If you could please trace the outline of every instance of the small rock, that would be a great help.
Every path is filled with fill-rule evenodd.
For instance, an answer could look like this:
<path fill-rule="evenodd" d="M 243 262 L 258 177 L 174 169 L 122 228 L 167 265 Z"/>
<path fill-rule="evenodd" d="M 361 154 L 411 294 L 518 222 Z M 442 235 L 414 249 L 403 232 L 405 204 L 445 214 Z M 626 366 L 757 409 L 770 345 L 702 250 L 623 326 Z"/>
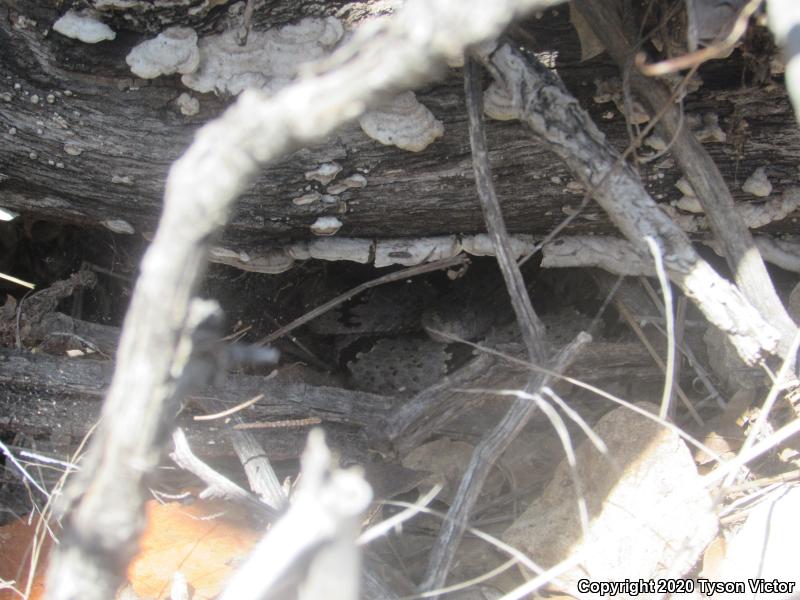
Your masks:
<path fill-rule="evenodd" d="M 446 438 L 439 439 L 416 447 L 403 458 L 402 463 L 405 468 L 432 473 L 421 485 L 423 489 L 428 489 L 438 483 L 444 487 L 436 498 L 448 504 L 452 503 L 464 473 L 470 462 L 474 449 L 473 445 L 460 441 L 452 441 Z M 484 499 L 493 497 L 498 495 L 502 487 L 503 479 L 499 471 L 494 470 L 484 487 L 482 492 Z"/>
<path fill-rule="evenodd" d="M 725 556 L 713 574 L 702 573 L 712 581 L 743 581 L 762 579 L 771 584 L 775 580 L 786 584 L 782 589 L 775 589 L 770 593 L 766 590 L 753 594 L 748 594 L 749 598 L 776 600 L 795 598 L 800 590 L 800 571 L 797 564 L 797 543 L 800 538 L 800 487 L 784 485 L 771 492 L 750 511 L 745 523 L 736 533 L 729 537 Z M 731 598 L 742 595 L 730 594 L 719 598 Z"/>
<path fill-rule="evenodd" d="M 685 576 L 717 532 L 717 518 L 709 495 L 698 475 L 689 450 L 677 434 L 648 419 L 625 408 L 619 408 L 604 416 L 593 429 L 608 447 L 609 456 L 604 456 L 586 441 L 576 451 L 577 469 L 589 515 L 588 539 L 584 539 L 578 516 L 575 491 L 569 467 L 564 459 L 557 468 L 553 479 L 544 491 L 503 535 L 503 540 L 529 554 L 534 561 L 546 569 L 582 552 L 579 564 L 560 576 L 560 589 L 576 597 L 600 597 L 596 594 L 587 595 L 578 591 L 578 580 L 607 581 L 670 578 Z M 639 404 L 640 408 L 655 413 L 658 409 L 654 404 Z M 659 594 L 643 594 L 639 598 L 657 598 Z"/>

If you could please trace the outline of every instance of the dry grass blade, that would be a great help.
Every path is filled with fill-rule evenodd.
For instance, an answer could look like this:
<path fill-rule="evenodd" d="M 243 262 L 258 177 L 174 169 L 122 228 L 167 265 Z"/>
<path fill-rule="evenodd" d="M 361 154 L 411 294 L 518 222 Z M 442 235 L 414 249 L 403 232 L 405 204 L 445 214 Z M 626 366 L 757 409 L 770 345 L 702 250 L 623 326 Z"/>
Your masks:
<path fill-rule="evenodd" d="M 756 12 L 764 0 L 751 0 L 743 8 L 730 32 L 722 39 L 711 44 L 700 50 L 653 64 L 647 64 L 645 54 L 637 54 L 635 61 L 636 65 L 644 75 L 654 77 L 666 75 L 691 68 L 695 68 L 704 62 L 723 56 L 736 45 L 746 31 L 749 20 Z"/>
<path fill-rule="evenodd" d="M 423 495 L 410 507 L 405 509 L 399 513 L 371 527 L 360 535 L 356 542 L 359 545 L 365 545 L 384 535 L 404 522 L 419 514 L 420 508 L 427 507 L 441 491 L 442 485 L 436 485 Z"/>
<path fill-rule="evenodd" d="M 661 250 L 655 240 L 651 237 L 646 237 L 645 240 L 649 247 L 655 264 L 656 272 L 663 293 L 664 309 L 668 342 L 664 389 L 659 412 L 659 418 L 666 419 L 670 411 L 670 401 L 672 397 L 675 377 L 675 331 L 673 307 L 672 290 L 664 268 Z"/>
<path fill-rule="evenodd" d="M 778 430 L 758 444 L 754 442 L 761 434 L 767 421 L 769 414 L 785 384 L 795 378 L 792 369 L 795 360 L 787 358 L 783 362 L 779 371 L 760 410 L 758 418 L 748 434 L 736 458 L 718 469 L 708 476 L 707 481 L 712 482 L 724 478 L 723 485 L 723 491 L 734 482 L 740 468 L 755 458 L 786 440 L 793 435 L 792 431 L 800 431 L 800 417 Z M 793 339 L 790 349 L 790 357 L 796 356 L 800 345 L 800 332 L 798 332 Z"/>
<path fill-rule="evenodd" d="M 193 421 L 208 421 L 223 418 L 231 415 L 257 403 L 264 398 L 264 394 L 258 394 L 252 398 L 233 407 L 213 414 L 197 415 L 193 417 Z"/>
<path fill-rule="evenodd" d="M 527 369 L 545 374 L 550 377 L 569 383 L 586 390 L 645 417 L 674 432 L 690 445 L 705 452 L 715 461 L 721 464 L 726 464 L 725 460 L 714 451 L 676 425 L 658 417 L 623 399 L 597 387 L 572 377 L 564 375 L 556 370 L 533 364 L 526 361 L 486 346 L 465 340 L 441 331 L 435 331 L 436 334 L 454 342 L 462 343 L 472 347 L 481 352 L 493 355 L 511 363 Z"/>
<path fill-rule="evenodd" d="M 501 271 L 529 358 L 533 361 L 543 361 L 546 356 L 544 340 L 545 330 L 534 310 L 518 265 L 515 261 L 501 208 L 494 189 L 484 128 L 481 81 L 478 63 L 471 57 L 466 57 L 464 72 L 464 86 L 466 98 L 472 159 L 478 197 L 486 226 Z M 422 591 L 430 591 L 444 587 L 449 570 L 462 537 L 469 516 L 492 466 L 525 425 L 537 406 L 518 399 L 509 409 L 508 413 L 494 429 L 486 434 L 474 451 L 468 468 L 459 487 L 456 499 L 450 509 L 432 550 L 424 579 L 420 587 Z M 532 375 L 526 387 L 526 391 L 535 392 L 543 382 L 538 375 Z"/>

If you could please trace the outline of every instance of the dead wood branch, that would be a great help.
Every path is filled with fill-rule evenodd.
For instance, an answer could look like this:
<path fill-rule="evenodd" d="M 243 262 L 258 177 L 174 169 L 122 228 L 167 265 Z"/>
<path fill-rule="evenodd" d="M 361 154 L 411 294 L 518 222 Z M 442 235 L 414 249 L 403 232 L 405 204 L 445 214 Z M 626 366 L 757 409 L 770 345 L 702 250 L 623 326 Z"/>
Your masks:
<path fill-rule="evenodd" d="M 286 495 L 274 470 L 267 454 L 264 449 L 252 433 L 245 431 L 238 430 L 235 425 L 241 425 L 243 421 L 240 414 L 235 413 L 228 418 L 235 426 L 225 428 L 226 435 L 230 438 L 233 448 L 243 467 L 251 489 L 260 499 L 264 503 L 278 511 L 283 510 L 287 507 L 287 500 Z M 209 398 L 204 398 L 199 401 L 207 410 L 212 408 L 218 411 L 221 407 L 220 402 Z M 271 375 L 264 379 L 270 379 Z M 263 398 L 263 394 L 258 395 Z"/>
<path fill-rule="evenodd" d="M 297 587 L 301 599 L 331 598 L 337 600 L 356 600 L 359 596 L 361 554 L 355 542 L 360 526 L 360 521 L 372 498 L 371 489 L 362 476 L 353 471 L 333 471 L 330 454 L 321 431 L 313 430 L 309 436 L 308 446 L 303 456 L 300 484 L 294 496 L 291 507 L 284 517 L 273 526 L 220 596 L 220 600 L 250 600 L 280 597 L 287 587 Z"/>
<path fill-rule="evenodd" d="M 670 151 L 694 190 L 714 234 L 724 247 L 727 260 L 738 287 L 750 303 L 779 334 L 781 356 L 785 357 L 797 329 L 777 295 L 752 235 L 737 211 L 731 194 L 715 162 L 685 124 L 679 109 L 672 101 L 670 92 L 665 85 L 630 68 L 631 60 L 635 45 L 635 33 L 623 25 L 619 3 L 603 0 L 582 0 L 576 4 L 593 26 L 593 30 L 622 71 L 629 76 L 632 91 L 645 103 L 651 115 L 664 113 L 656 127 L 663 139 L 672 140 Z"/>
<path fill-rule="evenodd" d="M 200 494 L 200 498 L 222 498 L 240 505 L 254 514 L 266 519 L 272 520 L 277 516 L 277 512 L 229 479 L 206 464 L 193 454 L 183 431 L 178 427 L 173 433 L 174 451 L 170 456 L 177 465 L 196 476 L 207 486 Z"/>
<path fill-rule="evenodd" d="M 144 477 L 155 468 L 166 444 L 185 383 L 180 378 L 190 365 L 199 317 L 189 309 L 202 307 L 193 298 L 204 273 L 212 239 L 227 219 L 232 203 L 262 165 L 304 145 L 318 141 L 393 92 L 412 87 L 430 78 L 449 56 L 460 55 L 466 47 L 495 36 L 520 12 L 554 4 L 553 0 L 509 0 L 493 2 L 442 0 L 427 3 L 421 0 L 407 4 L 395 19 L 342 47 L 316 75 L 305 76 L 272 97 L 253 91 L 244 92 L 234 106 L 198 132 L 193 144 L 172 167 L 166 185 L 164 209 L 155 238 L 145 256 L 126 319 L 117 356 L 117 367 L 103 410 L 103 421 L 89 450 L 84 468 L 72 481 L 64 496 L 65 534 L 48 570 L 48 599 L 92 600 L 111 597 L 121 582 L 141 528 L 145 494 Z"/>
<path fill-rule="evenodd" d="M 733 285 L 720 277 L 695 251 L 685 233 L 659 209 L 630 167 L 618 164 L 619 155 L 607 142 L 588 115 L 563 85 L 558 76 L 546 68 L 534 57 L 505 43 L 484 59 L 499 84 L 505 87 L 518 110 L 519 118 L 559 156 L 585 185 L 594 189 L 594 197 L 641 255 L 646 256 L 648 251 L 644 239 L 650 235 L 660 245 L 669 276 L 700 309 L 708 320 L 728 335 L 742 358 L 751 365 L 777 350 L 780 337 Z"/>
<path fill-rule="evenodd" d="M 386 427 L 380 433 L 386 436 L 400 454 L 405 454 L 422 443 L 446 423 L 462 411 L 469 410 L 471 406 L 470 398 L 464 399 L 462 395 L 450 393 L 452 389 L 469 387 L 474 381 L 491 369 L 495 362 L 494 358 L 484 354 L 479 354 L 459 369 L 418 394 L 398 407 L 387 419 Z"/>
<path fill-rule="evenodd" d="M 428 571 L 421 587 L 432 590 L 442 586 L 436 582 L 445 580 L 456 550 L 457 542 L 463 533 L 470 510 L 476 503 L 484 482 L 497 459 L 524 427 L 531 415 L 536 409 L 536 404 L 525 398 L 517 397 L 508 411 L 494 428 L 484 436 L 474 450 L 470 463 L 463 477 L 431 553 Z M 550 373 L 563 373 L 581 352 L 591 341 L 589 334 L 581 333 L 575 340 L 563 348 L 555 358 L 549 368 Z M 527 381 L 526 389 L 538 390 L 550 383 L 552 378 L 549 374 L 537 373 Z"/>
<path fill-rule="evenodd" d="M 329 432 L 340 427 L 361 428 L 368 432 L 390 432 L 390 439 L 401 452 L 428 438 L 440 427 L 462 411 L 473 398 L 454 392 L 452 388 L 487 387 L 494 385 L 477 377 L 491 372 L 493 380 L 520 380 L 521 387 L 526 377 L 504 366 L 490 367 L 495 362 L 490 356 L 478 361 L 479 357 L 405 404 L 384 396 L 334 387 L 310 385 L 281 374 L 274 378 L 228 374 L 223 390 L 209 389 L 196 394 L 198 403 L 210 398 L 217 404 L 234 405 L 262 393 L 265 398 L 246 410 L 246 422 L 262 422 L 313 417 L 322 420 Z M 38 438 L 56 435 L 78 442 L 99 417 L 100 403 L 109 386 L 113 364 L 84 358 L 79 359 L 18 352 L 0 349 L 0 416 L 0 434 L 24 432 Z M 660 371 L 639 348 L 638 342 L 600 343 L 591 344 L 570 372 L 575 377 L 601 385 L 621 378 L 646 384 L 657 382 L 661 377 Z M 232 447 L 220 434 L 220 422 L 196 422 L 187 415 L 179 420 L 200 458 L 231 455 Z M 301 448 L 294 442 L 302 433 L 274 429 L 254 432 L 270 457 L 276 460 L 297 457 Z M 386 439 L 383 433 L 376 433 L 376 443 Z M 291 448 L 287 448 L 287 439 L 292 439 Z"/>
<path fill-rule="evenodd" d="M 546 361 L 545 330 L 533 308 L 518 265 L 515 260 L 499 203 L 493 185 L 483 122 L 483 110 L 481 80 L 478 63 L 468 56 L 465 66 L 465 90 L 473 164 L 478 195 L 487 229 L 512 305 L 530 361 L 536 365 Z M 537 408 L 537 404 L 518 397 L 498 425 L 486 434 L 474 451 L 455 498 L 432 549 L 421 589 L 428 592 L 443 587 L 466 528 L 467 522 L 490 471 L 501 455 L 527 423 Z M 524 390 L 529 393 L 538 393 L 546 378 L 534 373 L 528 380 Z M 570 349 L 569 362 L 577 350 L 592 338 L 582 333 Z"/>
<path fill-rule="evenodd" d="M 467 57 L 465 67 L 465 88 L 473 166 L 476 181 L 477 195 L 499 267 L 503 277 L 529 358 L 533 362 L 541 362 L 546 358 L 545 341 L 545 329 L 533 308 L 520 269 L 516 262 L 506 226 L 493 184 L 483 121 L 483 109 L 481 79 L 478 65 L 472 57 Z"/>
<path fill-rule="evenodd" d="M 641 275 L 653 276 L 655 272 L 652 261 L 644 259 L 637 251 L 631 243 L 623 239 L 601 236 L 562 236 L 542 247 L 542 266 L 548 268 L 591 267 L 598 267 L 615 274 L 632 276 Z"/>

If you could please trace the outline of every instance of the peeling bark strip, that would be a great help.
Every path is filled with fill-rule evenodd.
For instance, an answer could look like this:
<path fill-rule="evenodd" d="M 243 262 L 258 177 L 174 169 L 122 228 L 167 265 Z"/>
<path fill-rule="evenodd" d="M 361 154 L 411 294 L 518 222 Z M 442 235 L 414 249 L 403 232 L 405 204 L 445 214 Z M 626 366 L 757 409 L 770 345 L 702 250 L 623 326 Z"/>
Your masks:
<path fill-rule="evenodd" d="M 499 84 L 505 86 L 512 98 L 520 119 L 556 153 L 585 185 L 595 188 L 594 197 L 642 257 L 649 254 L 643 238 L 650 236 L 660 244 L 669 276 L 700 309 L 709 321 L 728 335 L 744 361 L 752 365 L 778 350 L 779 335 L 746 300 L 736 288 L 717 274 L 695 251 L 685 233 L 665 214 L 659 209 L 630 167 L 618 163 L 619 153 L 610 146 L 589 116 L 565 88 L 557 75 L 547 69 L 533 56 L 505 44 L 484 59 Z"/>
<path fill-rule="evenodd" d="M 321 139 L 392 93 L 418 84 L 429 78 L 449 56 L 460 55 L 466 47 L 498 35 L 520 11 L 547 7 L 553 0 L 507 0 L 488 3 L 477 0 L 411 1 L 393 20 L 346 45 L 328 61 L 327 71 L 301 79 L 271 98 L 257 92 L 246 92 L 225 114 L 199 131 L 191 148 L 170 168 L 163 213 L 154 241 L 144 257 L 119 346 L 115 375 L 103 410 L 103 421 L 89 449 L 83 469 L 72 481 L 65 494 L 65 534 L 48 571 L 48 599 L 97 600 L 114 597 L 142 526 L 145 491 L 144 478 L 156 465 L 168 441 L 177 404 L 185 390 L 180 379 L 190 359 L 193 343 L 192 308 L 200 306 L 193 298 L 204 272 L 212 238 L 226 221 L 233 201 L 256 173 L 259 165 L 280 157 L 292 149 Z"/>

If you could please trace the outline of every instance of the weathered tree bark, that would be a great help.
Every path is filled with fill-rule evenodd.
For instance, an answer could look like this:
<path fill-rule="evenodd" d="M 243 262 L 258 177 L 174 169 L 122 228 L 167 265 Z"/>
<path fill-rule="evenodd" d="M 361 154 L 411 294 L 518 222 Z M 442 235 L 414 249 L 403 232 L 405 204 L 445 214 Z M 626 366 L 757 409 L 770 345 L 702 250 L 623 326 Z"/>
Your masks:
<path fill-rule="evenodd" d="M 186 118 L 174 102 L 184 88 L 177 77 L 141 80 L 132 75 L 124 59 L 131 47 L 169 25 L 188 24 L 202 32 L 222 27 L 224 10 L 192 12 L 166 5 L 150 12 L 136 9 L 125 20 L 120 12 L 103 13 L 119 32 L 116 40 L 95 45 L 82 44 L 49 30 L 59 14 L 49 3 L 2 1 L 0 9 L 0 206 L 39 218 L 90 225 L 122 219 L 139 234 L 153 233 L 159 213 L 167 169 L 188 145 L 198 127 L 221 112 L 231 101 L 211 94 L 194 94 L 200 99 L 200 114 Z M 454 70 L 439 83 L 423 89 L 418 97 L 444 123 L 445 135 L 419 154 L 371 141 L 356 125 L 347 126 L 326 142 L 271 164 L 242 196 L 224 234 L 224 246 L 248 251 L 280 238 L 309 238 L 309 225 L 321 214 L 336 214 L 344 223 L 339 236 L 382 237 L 472 232 L 484 229 L 474 190 L 460 72 Z M 793 112 L 780 83 L 742 87 L 749 69 L 737 54 L 730 59 L 705 66 L 702 72 L 706 85 L 685 101 L 687 113 L 717 113 L 729 141 L 706 145 L 738 202 L 758 200 L 740 191 L 742 182 L 756 167 L 767 166 L 776 193 L 797 182 L 800 140 L 796 127 L 787 127 Z M 511 231 L 546 234 L 581 197 L 565 191 L 572 175 L 545 147 L 519 131 L 517 125 L 488 121 L 487 130 L 492 167 L 497 176 L 497 191 Z M 594 79 L 612 77 L 617 69 L 606 56 L 581 64 L 577 37 L 567 20 L 566 7 L 560 7 L 527 24 L 540 51 L 549 51 L 563 79 L 618 149 L 629 143 L 624 121 L 611 103 L 593 103 Z M 290 201 L 310 185 L 303 173 L 334 159 L 348 172 L 366 171 L 367 187 L 343 192 L 339 206 L 296 206 Z M 339 2 L 276 3 L 255 12 L 255 29 L 285 23 L 310 14 L 336 14 L 353 21 L 368 14 L 368 4 Z M 665 201 L 681 197 L 672 184 L 680 177 L 676 169 L 666 170 L 643 164 L 641 172 L 650 194 Z M 614 231 L 601 211 L 591 210 L 571 224 L 571 233 Z M 792 231 L 790 219 L 766 227 L 769 232 Z"/>
<path fill-rule="evenodd" d="M 44 440 L 55 436 L 63 439 L 66 446 L 77 444 L 99 417 L 100 405 L 109 385 L 114 363 L 85 359 L 74 359 L 0 349 L 0 414 L 7 416 L 0 420 L 0 434 L 19 432 Z M 348 429 L 361 428 L 370 431 L 383 431 L 388 416 L 401 405 L 399 400 L 379 395 L 271 378 L 231 374 L 226 378 L 223 389 L 203 390 L 198 396 L 212 398 L 226 406 L 234 406 L 261 393 L 265 398 L 240 413 L 246 422 L 264 422 L 317 417 L 327 427 L 340 425 Z M 568 373 L 576 378 L 599 385 L 624 379 L 627 383 L 656 384 L 663 375 L 637 342 L 599 342 L 590 345 Z M 226 425 L 220 421 L 192 421 L 192 415 L 201 412 L 190 399 L 189 409 L 183 413 L 178 422 L 186 431 L 195 452 L 202 458 L 233 456 L 233 450 L 219 430 Z M 288 444 L 283 438 L 294 438 L 294 430 L 286 428 L 252 430 L 271 458 L 278 460 L 297 457 L 302 445 Z M 505 370 L 505 381 L 524 381 L 525 374 L 512 366 Z M 452 401 L 460 406 L 466 401 L 463 394 L 451 392 Z M 500 368 L 494 368 L 495 379 L 504 379 L 497 372 Z"/>

